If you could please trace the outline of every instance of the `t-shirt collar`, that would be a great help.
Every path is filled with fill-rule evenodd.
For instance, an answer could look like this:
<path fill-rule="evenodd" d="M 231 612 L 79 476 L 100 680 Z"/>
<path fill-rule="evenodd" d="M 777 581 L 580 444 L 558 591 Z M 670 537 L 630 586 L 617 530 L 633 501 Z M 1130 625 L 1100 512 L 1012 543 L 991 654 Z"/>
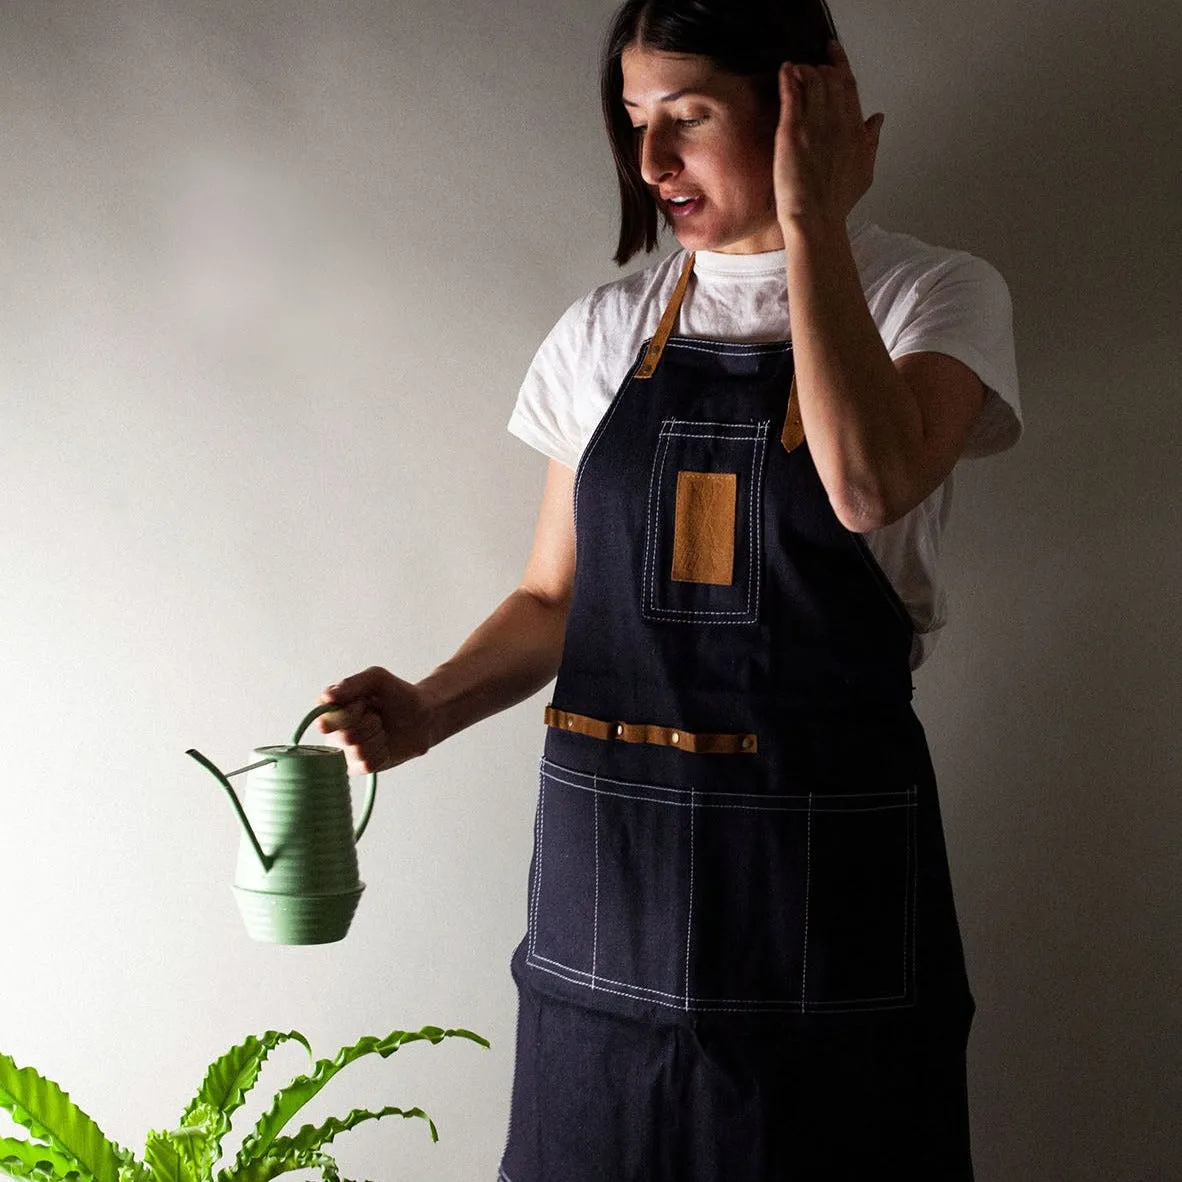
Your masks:
<path fill-rule="evenodd" d="M 753 275 L 783 273 L 786 266 L 786 255 L 784 249 L 750 254 L 735 254 L 702 250 L 695 252 L 695 271 L 705 274 L 718 275 Z M 856 207 L 847 218 L 846 227 L 851 240 L 869 224 L 869 218 Z"/>

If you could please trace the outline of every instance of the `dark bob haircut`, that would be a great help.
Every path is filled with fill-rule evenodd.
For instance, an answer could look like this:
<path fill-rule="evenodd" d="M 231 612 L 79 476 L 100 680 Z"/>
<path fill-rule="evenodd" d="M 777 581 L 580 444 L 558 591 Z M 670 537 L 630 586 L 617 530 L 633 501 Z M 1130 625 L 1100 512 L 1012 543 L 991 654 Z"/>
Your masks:
<path fill-rule="evenodd" d="M 652 251 L 658 240 L 658 209 L 640 173 L 632 124 L 622 101 L 622 54 L 630 45 L 641 45 L 650 50 L 707 57 L 724 72 L 751 77 L 769 110 L 778 110 L 778 69 L 784 61 L 818 65 L 827 62 L 828 41 L 838 36 L 825 0 L 626 0 L 615 14 L 603 47 L 600 72 L 602 107 L 617 173 L 621 206 L 620 234 L 614 261 L 623 266 L 639 251 Z"/>

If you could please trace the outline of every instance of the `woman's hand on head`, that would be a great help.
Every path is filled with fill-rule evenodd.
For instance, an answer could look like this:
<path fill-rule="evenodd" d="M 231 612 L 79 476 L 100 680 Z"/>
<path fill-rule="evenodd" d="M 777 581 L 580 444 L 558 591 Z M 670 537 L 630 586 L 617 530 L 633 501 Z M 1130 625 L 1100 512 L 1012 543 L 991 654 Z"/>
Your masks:
<path fill-rule="evenodd" d="M 780 70 L 780 116 L 775 138 L 774 179 L 777 216 L 782 226 L 810 218 L 841 224 L 872 184 L 880 132 L 885 116 L 879 112 L 864 121 L 855 79 L 844 49 L 835 41 L 830 44 L 830 64 L 826 66 L 797 66 L 786 62 Z"/>
<path fill-rule="evenodd" d="M 321 703 L 341 707 L 319 717 L 317 724 L 322 734 L 345 751 L 350 773 L 360 774 L 387 770 L 426 752 L 430 745 L 430 713 L 421 691 L 414 685 L 398 678 L 383 668 L 371 667 L 328 688 L 321 696 Z"/>

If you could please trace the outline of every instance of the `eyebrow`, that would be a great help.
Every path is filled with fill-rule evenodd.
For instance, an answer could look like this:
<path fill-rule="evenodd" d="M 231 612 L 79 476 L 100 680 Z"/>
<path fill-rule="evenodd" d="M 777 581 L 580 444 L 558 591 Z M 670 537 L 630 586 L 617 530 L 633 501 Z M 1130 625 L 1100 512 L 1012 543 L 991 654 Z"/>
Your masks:
<path fill-rule="evenodd" d="M 692 87 L 687 87 L 661 96 L 657 101 L 660 102 L 666 102 L 673 101 L 688 94 L 693 94 L 706 96 L 706 92 L 700 88 Z M 621 100 L 624 105 L 630 107 L 638 107 L 640 104 L 629 100 L 621 95 Z"/>

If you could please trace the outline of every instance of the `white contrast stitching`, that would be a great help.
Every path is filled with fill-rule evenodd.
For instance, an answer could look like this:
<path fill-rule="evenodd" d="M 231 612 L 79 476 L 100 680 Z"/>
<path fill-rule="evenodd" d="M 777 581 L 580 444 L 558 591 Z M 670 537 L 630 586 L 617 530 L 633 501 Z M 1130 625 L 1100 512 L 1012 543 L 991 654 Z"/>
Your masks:
<path fill-rule="evenodd" d="M 714 440 L 743 443 L 763 439 L 763 435 L 759 433 L 742 433 L 736 432 L 725 434 L 679 431 L 671 431 L 661 430 L 659 439 L 684 438 L 698 440 Z"/>
<path fill-rule="evenodd" d="M 906 929 L 904 958 L 905 964 L 905 975 L 903 986 L 904 995 L 910 994 L 915 987 L 916 925 L 916 912 L 918 896 L 918 808 L 910 816 L 908 828 L 908 849 L 911 860 L 912 878 L 910 894 L 910 923 Z M 912 796 L 918 804 L 918 793 L 917 786 L 912 786 Z M 906 976 L 906 968 L 908 957 L 908 948 L 910 953 L 910 976 Z"/>
<path fill-rule="evenodd" d="M 693 793 L 700 799 L 704 797 L 720 796 L 729 799 L 780 800 L 799 800 L 806 803 L 810 795 L 817 793 L 777 794 L 747 793 L 714 793 L 697 788 L 672 787 L 643 782 L 626 781 L 603 776 L 596 773 L 585 773 L 558 763 L 543 756 L 541 762 L 543 769 L 556 769 L 568 775 L 592 780 L 596 784 L 602 782 L 624 787 L 634 787 L 682 795 Z M 914 802 L 916 795 L 914 786 L 895 790 L 849 793 L 819 794 L 840 799 L 856 799 L 905 798 Z"/>
<path fill-rule="evenodd" d="M 904 877 L 903 939 L 903 948 L 902 983 L 904 994 L 908 989 L 908 937 L 910 930 L 909 903 L 907 886 L 906 882 L 911 866 L 912 853 L 911 830 L 912 826 L 909 822 L 906 827 L 906 857 Z"/>
<path fill-rule="evenodd" d="M 690 838 L 689 859 L 689 888 L 688 893 L 685 968 L 685 1007 L 688 1012 L 690 1006 L 690 961 L 692 938 L 693 908 L 694 896 L 694 849 L 695 827 L 695 812 L 693 806 L 693 793 L 691 789 L 691 807 L 689 817 L 689 834 Z"/>
<path fill-rule="evenodd" d="M 594 846 L 595 868 L 593 927 L 593 941 L 591 966 L 591 988 L 595 990 L 595 979 L 597 963 L 598 933 L 599 899 L 599 797 L 597 793 L 593 801 L 594 813 Z"/>
<path fill-rule="evenodd" d="M 597 983 L 613 985 L 632 990 L 641 994 L 652 994 L 656 996 L 672 999 L 672 1003 L 680 1004 L 684 1002 L 685 996 L 682 992 L 671 992 L 630 982 L 621 981 L 599 974 L 596 978 Z M 589 972 L 574 967 L 550 957 L 537 955 L 534 959 L 585 979 L 590 977 Z M 587 984 L 586 980 L 580 980 L 578 984 Z M 714 999 L 725 1001 L 731 999 Z"/>
<path fill-rule="evenodd" d="M 724 433 L 740 433 L 746 431 L 757 431 L 764 426 L 765 422 L 736 422 L 732 420 L 685 420 L 674 417 L 662 421 L 661 432 L 665 433 L 669 428 L 686 428 L 693 429 L 709 427 L 722 429 Z"/>
<path fill-rule="evenodd" d="M 544 831 L 545 791 L 546 785 L 545 762 L 544 758 L 539 770 L 539 797 L 538 812 L 535 824 L 535 840 L 536 844 L 534 878 L 534 893 L 531 926 L 530 954 L 536 951 L 538 917 L 540 905 L 542 862 L 542 854 Z"/>
<path fill-rule="evenodd" d="M 662 421 L 650 476 L 648 515 L 642 585 L 642 615 L 651 619 L 670 623 L 749 624 L 758 622 L 762 570 L 762 500 L 759 495 L 770 427 L 770 419 L 752 425 L 670 419 Z M 664 485 L 664 468 L 668 458 L 669 442 L 673 438 L 682 438 L 752 444 L 752 458 L 745 472 L 749 482 L 748 525 L 748 572 L 746 601 L 743 607 L 728 609 L 704 609 L 662 606 L 657 603 L 661 491 Z M 698 428 L 722 428 L 722 431 L 676 431 L 673 427 Z"/>
<path fill-rule="evenodd" d="M 660 479 L 658 474 L 663 475 L 664 464 L 669 446 L 667 440 L 660 439 L 654 453 L 650 482 L 645 559 L 642 571 L 642 615 L 646 606 L 655 607 L 656 597 L 656 571 L 658 558 L 659 502 Z"/>
<path fill-rule="evenodd" d="M 841 815 L 845 815 L 906 810 L 912 806 L 905 801 L 890 805 L 877 805 L 845 808 L 824 806 L 810 808 L 808 804 L 772 806 L 764 807 L 753 805 L 735 805 L 710 801 L 678 801 L 649 796 L 642 793 L 618 792 L 581 785 L 564 780 L 556 776 L 550 776 L 553 782 L 596 795 L 669 807 L 686 809 L 701 808 L 758 813 L 801 813 L 814 812 Z"/>
<path fill-rule="evenodd" d="M 624 400 L 626 390 L 631 385 L 651 343 L 651 337 L 643 341 L 636 358 L 616 392 L 610 409 L 600 422 L 587 444 L 579 461 L 573 497 L 574 528 L 577 536 L 579 495 L 587 461 L 600 442 L 616 412 Z M 728 342 L 712 342 L 697 338 L 671 336 L 665 345 L 666 350 L 670 348 L 721 355 L 746 356 L 768 356 L 793 352 L 791 342 L 778 342 L 767 344 L 744 344 Z"/>
<path fill-rule="evenodd" d="M 670 337 L 665 348 L 679 348 L 687 351 L 711 353 L 718 355 L 753 356 L 769 356 L 791 352 L 791 344 L 787 342 L 779 342 L 767 345 L 753 344 L 745 345 L 737 343 L 723 342 L 714 343 L 704 340 L 699 341 L 694 338 L 684 338 L 678 339 Z"/>
<path fill-rule="evenodd" d="M 763 501 L 762 497 L 757 498 L 757 490 L 761 487 L 763 470 L 766 458 L 767 447 L 760 448 L 754 447 L 756 471 L 753 475 L 751 488 L 752 506 L 751 510 L 752 526 L 752 549 L 750 560 L 754 567 L 754 577 L 756 590 L 753 615 L 753 619 L 758 619 L 762 578 L 762 544 L 763 540 L 762 517 Z M 765 439 L 769 431 L 770 423 L 763 423 Z M 758 529 L 755 520 L 758 513 Z"/>
<path fill-rule="evenodd" d="M 704 999 L 695 997 L 690 999 L 696 1012 L 796 1012 L 801 1008 L 798 999 L 763 1001 L 749 1001 L 742 999 Z M 915 1003 L 901 995 L 888 995 L 882 998 L 848 999 L 852 1002 L 866 1002 L 866 1005 L 850 1005 L 845 1002 L 807 1002 L 805 1008 L 811 1012 L 851 1013 L 892 1008 L 907 1008 Z M 609 979 L 600 977 L 596 991 L 675 1009 L 683 1008 L 684 1000 L 681 994 L 670 994 L 659 991 L 646 991 L 659 996 L 643 996 L 644 987 L 627 985 L 618 989 L 607 988 L 603 983 Z M 531 958 L 526 962 L 537 971 L 549 974 L 574 985 L 586 987 L 586 983 L 576 978 L 586 973 L 555 962 L 553 968 L 537 962 L 541 958 Z M 661 1000 L 666 997 L 674 1000 Z"/>
<path fill-rule="evenodd" d="M 807 967 L 808 945 L 809 913 L 811 882 L 811 852 L 813 796 L 810 792 L 806 832 L 806 871 L 802 943 L 801 1012 L 805 1010 L 807 991 Z"/>
<path fill-rule="evenodd" d="M 650 1000 L 646 995 L 652 995 L 651 1000 L 662 998 L 670 999 L 666 1004 L 674 1008 L 682 1008 L 686 1001 L 686 993 L 662 990 L 630 982 L 625 982 L 598 974 L 596 978 L 596 989 L 609 992 L 604 985 L 613 985 L 632 992 L 639 1000 Z M 759 1005 L 770 1004 L 797 1007 L 801 1005 L 799 997 L 788 998 L 758 999 L 705 997 L 690 994 L 689 1001 L 695 1005 L 715 1003 L 722 1005 Z M 551 971 L 544 967 L 548 965 L 573 976 L 565 978 L 573 983 L 586 987 L 591 973 L 546 956 L 535 955 L 527 958 L 528 963 L 542 971 Z M 872 997 L 804 1002 L 807 1008 L 818 1009 L 842 1006 L 847 1002 L 872 1002 L 902 998 L 907 994 L 903 992 Z"/>
<path fill-rule="evenodd" d="M 771 807 L 720 803 L 731 794 L 665 787 L 612 779 L 567 768 L 543 757 L 537 832 L 538 850 L 535 880 L 533 938 L 527 946 L 527 961 L 533 968 L 585 988 L 674 1008 L 704 1012 L 739 1012 L 789 1010 L 804 1012 L 852 1012 L 912 1005 L 915 954 L 914 923 L 918 884 L 918 859 L 913 855 L 918 793 L 914 784 L 902 792 L 851 793 L 848 799 L 863 800 L 903 798 L 892 805 L 864 804 L 843 808 L 827 808 L 817 803 L 817 794 L 771 797 L 741 794 L 746 799 L 788 801 L 792 804 Z M 690 991 L 697 808 L 737 808 L 750 812 L 807 811 L 806 862 L 801 989 L 799 998 L 766 999 L 699 997 Z M 910 860 L 910 890 L 904 904 L 903 946 L 904 970 L 901 992 L 867 997 L 807 1001 L 807 962 L 811 905 L 811 844 L 814 813 L 856 813 L 908 809 L 905 862 Z M 598 801 L 599 796 L 690 808 L 689 893 L 686 930 L 685 991 L 674 993 L 601 975 L 598 966 L 599 879 L 600 875 Z M 595 900 L 591 973 L 537 953 L 537 917 L 540 909 L 542 849 L 544 837 L 545 789 L 547 780 L 595 795 Z M 554 769 L 591 781 L 589 785 L 555 775 Z M 613 792 L 600 786 L 604 783 L 634 789 L 630 792 Z M 649 792 L 665 793 L 690 799 L 664 799 Z"/>
<path fill-rule="evenodd" d="M 759 796 L 755 794 L 711 793 L 693 789 L 678 789 L 616 780 L 596 776 L 590 785 L 566 779 L 548 770 L 544 773 L 549 780 L 585 792 L 679 808 L 706 808 L 758 812 L 815 812 L 841 814 L 888 811 L 915 808 L 911 792 L 851 794 L 821 794 L 823 798 L 836 802 L 830 806 L 815 804 L 812 794 Z M 835 803 L 881 797 L 893 798 L 896 803 L 845 805 Z M 665 799 L 645 794 L 653 791 L 688 795 L 690 799 Z M 637 790 L 630 792 L 616 792 L 599 787 L 600 782 Z M 775 802 L 768 804 L 731 804 L 731 798 Z M 573 775 L 581 774 L 548 762 L 547 768 L 555 768 Z"/>
<path fill-rule="evenodd" d="M 680 1009 L 687 997 L 682 993 L 671 993 L 666 989 L 657 989 L 630 981 L 621 981 L 599 974 L 596 978 L 596 989 L 603 989 L 604 985 L 615 985 L 623 989 L 631 989 L 640 1001 L 649 1001 L 640 994 L 652 994 L 652 998 L 669 998 L 661 1004 Z M 755 1001 L 750 998 L 703 998 L 696 994 L 691 994 L 689 1000 L 695 1004 L 715 1002 L 720 1005 L 771 1005 L 799 1007 L 800 998 L 769 998 Z M 552 956 L 535 956 L 527 962 L 546 973 L 545 965 L 550 965 L 583 980 L 571 981 L 572 985 L 586 985 L 586 980 L 591 974 L 584 968 L 576 968 L 561 961 L 554 960 Z M 843 1005 L 845 1000 L 854 1001 L 889 1001 L 903 997 L 905 993 L 884 993 L 881 998 L 852 998 L 835 1001 L 809 1001 L 805 1004 L 812 1009 Z"/>

